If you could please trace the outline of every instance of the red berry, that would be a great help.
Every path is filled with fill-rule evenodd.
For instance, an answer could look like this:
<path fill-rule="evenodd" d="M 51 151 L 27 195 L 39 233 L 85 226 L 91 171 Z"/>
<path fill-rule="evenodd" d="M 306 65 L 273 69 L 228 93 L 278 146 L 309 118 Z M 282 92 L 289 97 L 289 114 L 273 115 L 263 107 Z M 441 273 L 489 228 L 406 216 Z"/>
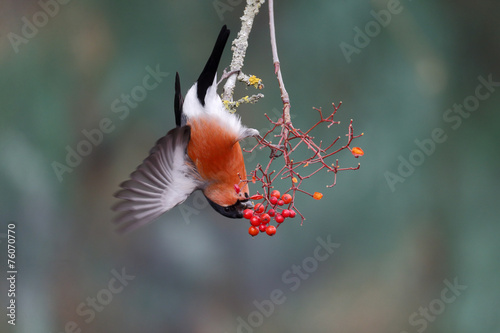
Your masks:
<path fill-rule="evenodd" d="M 296 216 L 296 212 L 294 210 L 290 210 L 289 212 L 289 216 L 290 218 L 294 218 Z"/>
<path fill-rule="evenodd" d="M 286 209 L 281 212 L 283 213 L 281 213 L 284 218 L 286 218 L 290 216 L 290 211 L 287 209 Z"/>
<path fill-rule="evenodd" d="M 279 191 L 277 190 L 273 190 L 271 193 L 271 197 L 275 197 L 279 199 L 281 195 Z"/>
<path fill-rule="evenodd" d="M 266 228 L 266 232 L 269 236 L 273 236 L 276 232 L 276 227 L 272 225 L 271 225 Z"/>
<path fill-rule="evenodd" d="M 261 215 L 260 219 L 262 224 L 266 224 L 270 222 L 270 218 L 271 219 L 269 214 L 265 213 Z"/>
<path fill-rule="evenodd" d="M 278 214 L 277 214 L 275 218 L 275 219 L 277 223 L 281 223 L 286 219 L 282 216 L 284 215 Z"/>
<path fill-rule="evenodd" d="M 274 196 L 272 196 L 269 200 L 272 205 L 276 205 L 278 201 L 278 198 Z"/>
<path fill-rule="evenodd" d="M 259 234 L 259 229 L 253 226 L 251 226 L 248 231 L 248 233 L 252 236 L 257 236 L 255 235 Z"/>
<path fill-rule="evenodd" d="M 251 219 L 251 218 L 253 215 L 254 211 L 250 209 L 245 209 L 243 212 L 243 217 L 246 219 Z"/>
<path fill-rule="evenodd" d="M 282 206 L 286 203 L 282 200 L 278 200 L 277 204 L 280 206 Z"/>
<path fill-rule="evenodd" d="M 285 194 L 282 196 L 282 200 L 283 200 L 285 204 L 289 204 L 292 200 L 292 196 L 289 194 Z"/>
<path fill-rule="evenodd" d="M 270 217 L 274 217 L 276 213 L 274 209 L 270 209 L 268 212 L 268 213 Z"/>
<path fill-rule="evenodd" d="M 259 228 L 260 232 L 262 232 L 266 231 L 267 226 L 265 224 L 261 224 L 260 226 L 259 224 L 258 230 Z"/>
<path fill-rule="evenodd" d="M 261 224 L 261 220 L 259 216 L 252 216 L 250 220 L 251 225 L 254 226 L 259 226 Z"/>
<path fill-rule="evenodd" d="M 255 205 L 254 210 L 255 208 L 255 212 L 260 213 L 264 212 L 265 208 L 264 205 L 260 204 L 262 203 L 257 203 L 259 204 Z"/>

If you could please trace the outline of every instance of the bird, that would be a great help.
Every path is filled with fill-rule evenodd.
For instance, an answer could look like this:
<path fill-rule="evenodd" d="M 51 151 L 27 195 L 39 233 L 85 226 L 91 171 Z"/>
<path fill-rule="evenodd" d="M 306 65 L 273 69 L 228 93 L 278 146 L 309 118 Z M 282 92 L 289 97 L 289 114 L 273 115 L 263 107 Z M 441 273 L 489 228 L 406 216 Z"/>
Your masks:
<path fill-rule="evenodd" d="M 230 31 L 225 24 L 221 29 L 210 56 L 197 80 L 188 91 L 183 99 L 178 72 L 175 78 L 174 111 L 176 127 L 158 140 L 145 159 L 131 174 L 129 179 L 120 184 L 120 189 L 114 196 L 120 200 L 111 208 L 118 214 L 115 220 L 119 232 L 130 231 L 151 222 L 167 211 L 182 203 L 194 192 L 200 190 L 206 198 L 213 209 L 227 218 L 242 218 L 244 210 L 253 206 L 250 200 L 243 153 L 239 142 L 248 137 L 259 137 L 259 132 L 255 129 L 244 126 L 239 116 L 227 111 L 217 91 L 217 71 Z"/>

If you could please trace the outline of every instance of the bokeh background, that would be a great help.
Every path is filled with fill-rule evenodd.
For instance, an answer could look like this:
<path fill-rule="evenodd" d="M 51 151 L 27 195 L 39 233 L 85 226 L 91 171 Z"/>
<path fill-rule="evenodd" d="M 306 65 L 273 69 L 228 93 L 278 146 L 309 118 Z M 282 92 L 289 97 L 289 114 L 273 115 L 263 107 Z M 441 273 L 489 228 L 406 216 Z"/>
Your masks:
<path fill-rule="evenodd" d="M 312 106 L 331 110 L 331 102 L 344 102 L 336 117 L 342 124 L 317 130 L 314 135 L 327 139 L 345 135 L 351 117 L 357 134 L 366 134 L 355 142 L 366 152 L 358 161 L 347 152 L 338 155 L 341 166 L 361 166 L 360 170 L 341 173 L 333 190 L 324 187 L 334 176 L 326 173 L 310 180 L 307 187 L 325 193 L 320 202 L 302 196 L 299 205 L 307 219 L 301 227 L 298 219 L 286 221 L 273 238 L 263 234 L 253 239 L 247 234 L 248 222 L 223 219 L 196 195 L 146 227 L 125 236 L 113 232 L 112 195 L 146 155 L 153 143 L 175 124 L 172 110 L 175 72 L 180 72 L 184 92 L 194 82 L 206 61 L 221 25 L 228 24 L 234 39 L 244 7 L 243 1 L 68 1 L 2 0 L 0 27 L 0 219 L 2 332 L 285 332 L 409 332 L 500 332 L 499 152 L 500 88 L 495 86 L 475 110 L 451 122 L 444 118 L 450 108 L 474 95 L 481 77 L 500 82 L 499 2 L 458 0 L 420 1 L 400 0 L 399 12 L 347 61 L 340 43 L 354 45 L 356 27 L 364 31 L 366 24 L 375 20 L 370 11 L 388 10 L 388 1 L 276 1 L 276 29 L 283 75 L 291 100 L 295 127 L 307 128 L 317 120 Z M 238 111 L 246 125 L 260 129 L 268 127 L 264 113 L 276 118 L 282 106 L 272 63 L 266 2 L 254 24 L 244 70 L 263 79 L 265 98 L 255 105 L 243 105 Z M 8 222 L 17 224 L 17 326 L 7 325 L 6 235 Z M 107 117 L 114 127 L 96 147 L 59 180 L 53 168 L 54 161 L 64 165 L 68 147 L 74 148 Z M 113 101 L 141 85 L 148 66 L 170 74 L 125 116 L 112 110 Z M 440 127 L 448 138 L 391 189 L 386 177 L 388 172 L 398 175 L 398 165 L 419 149 L 414 140 L 427 140 Z M 293 266 L 310 261 L 320 237 L 341 245 L 306 276 L 291 272 Z M 285 301 L 260 316 L 255 302 L 265 304 L 274 289 L 282 290 Z M 468 287 L 447 305 L 441 299 L 447 281 Z M 116 271 L 132 277 L 115 295 L 107 291 Z M 12 33 L 23 38 L 23 27 L 36 16 L 41 26 L 35 32 L 24 29 L 30 36 L 14 47 Z M 266 153 L 247 156 L 247 168 L 266 160 Z M 107 304 L 89 314 L 93 297 Z M 237 97 L 255 93 L 254 89 L 237 88 Z M 227 47 L 221 66 L 228 66 L 232 55 Z M 425 316 L 419 312 L 430 306 L 439 314 Z M 38 14 L 46 3 L 53 16 Z M 297 288 L 286 279 L 294 276 L 301 283 Z M 243 327 L 240 318 L 256 327 Z"/>

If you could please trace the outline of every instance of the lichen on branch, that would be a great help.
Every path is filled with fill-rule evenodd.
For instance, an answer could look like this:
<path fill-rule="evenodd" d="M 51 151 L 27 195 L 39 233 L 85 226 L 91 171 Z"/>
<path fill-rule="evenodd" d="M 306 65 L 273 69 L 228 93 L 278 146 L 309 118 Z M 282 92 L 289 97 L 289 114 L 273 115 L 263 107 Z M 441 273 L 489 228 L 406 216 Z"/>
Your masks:
<path fill-rule="evenodd" d="M 237 80 L 261 89 L 263 87 L 262 82 L 259 78 L 256 83 L 253 75 L 247 75 L 242 72 L 245 57 L 248 46 L 248 39 L 253 26 L 254 18 L 258 14 L 261 7 L 265 0 L 247 0 L 243 16 L 240 18 L 242 23 L 241 28 L 236 38 L 232 43 L 232 48 L 233 54 L 230 66 L 230 70 L 223 88 L 222 100 L 227 102 L 225 104 L 229 111 L 234 112 L 236 109 L 236 105 L 233 101 L 234 88 Z M 257 100 L 263 97 L 263 94 L 259 94 L 252 98 L 253 100 Z"/>

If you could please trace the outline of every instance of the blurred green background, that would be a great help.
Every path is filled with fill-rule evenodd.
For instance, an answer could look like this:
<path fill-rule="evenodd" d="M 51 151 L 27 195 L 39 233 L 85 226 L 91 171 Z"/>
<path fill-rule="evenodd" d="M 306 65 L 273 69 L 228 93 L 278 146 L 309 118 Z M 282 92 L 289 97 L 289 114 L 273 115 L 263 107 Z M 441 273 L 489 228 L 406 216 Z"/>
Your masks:
<path fill-rule="evenodd" d="M 115 234 L 110 207 L 115 201 L 112 195 L 147 154 L 154 142 L 174 126 L 173 106 L 174 74 L 179 71 L 185 93 L 202 69 L 221 26 L 227 24 L 235 39 L 245 3 L 237 0 L 128 2 L 112 0 L 90 1 L 2 1 L 0 13 L 0 183 L 1 309 L 0 332 L 339 332 L 346 333 L 455 332 L 500 332 L 499 152 L 500 86 L 480 87 L 481 79 L 500 82 L 499 5 L 497 1 L 374 1 L 278 1 L 275 7 L 277 39 L 283 75 L 291 100 L 294 126 L 306 129 L 317 120 L 313 106 L 331 110 L 331 102 L 344 102 L 336 117 L 342 124 L 316 130 L 315 135 L 326 140 L 345 134 L 351 117 L 357 134 L 366 133 L 354 143 L 364 149 L 366 155 L 357 160 L 346 151 L 338 155 L 341 166 L 361 166 L 360 170 L 340 173 L 335 188 L 324 188 L 334 175 L 324 173 L 308 182 L 308 190 L 324 192 L 321 202 L 302 196 L 298 205 L 307 219 L 301 227 L 298 219 L 286 221 L 273 238 L 263 234 L 253 239 L 247 233 L 248 221 L 223 219 L 198 194 L 141 230 L 123 236 Z M 255 105 L 243 105 L 238 111 L 246 125 L 264 130 L 268 125 L 264 112 L 276 120 L 282 105 L 272 63 L 266 2 L 254 24 L 244 70 L 263 79 L 265 98 Z M 15 328 L 7 323 L 7 223 L 16 223 L 18 276 L 16 287 L 17 319 Z M 58 179 L 52 163 L 66 164 L 67 147 L 74 149 L 85 139 L 83 132 L 98 128 L 103 119 L 109 119 L 113 127 L 91 151 Z M 113 112 L 113 102 L 142 84 L 148 66 L 170 74 L 127 114 Z M 312 260 L 320 238 L 338 244 L 324 262 Z M 247 169 L 266 161 L 266 152 L 247 156 Z M 429 145 L 433 131 L 441 128 L 446 141 Z M 221 67 L 228 66 L 232 55 L 227 46 Z M 239 86 L 236 98 L 256 92 Z M 269 305 L 274 290 L 282 304 Z M 410 159 L 417 164 L 413 169 L 399 165 Z M 121 285 L 114 276 L 124 273 L 129 277 Z M 414 141 L 427 142 L 425 155 Z M 352 52 L 347 57 L 340 46 L 349 44 Z M 449 283 L 467 287 L 453 293 Z M 468 110 L 452 111 L 466 102 Z"/>

